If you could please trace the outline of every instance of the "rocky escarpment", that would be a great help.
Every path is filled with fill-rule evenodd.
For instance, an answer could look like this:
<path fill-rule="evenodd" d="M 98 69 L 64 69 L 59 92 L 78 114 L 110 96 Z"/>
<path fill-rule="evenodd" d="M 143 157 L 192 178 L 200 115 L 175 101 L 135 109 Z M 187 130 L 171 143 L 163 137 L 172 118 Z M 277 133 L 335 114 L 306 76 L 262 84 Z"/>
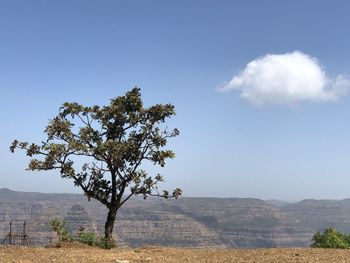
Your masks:
<path fill-rule="evenodd" d="M 312 235 L 317 231 L 330 226 L 335 226 L 341 230 L 350 232 L 350 200 L 335 201 L 307 200 L 293 204 L 288 204 L 265 202 L 259 199 L 227 198 L 183 198 L 179 200 L 171 200 L 151 199 L 143 200 L 135 198 L 126 203 L 118 212 L 114 235 L 117 239 L 120 246 L 130 246 L 155 245 L 189 247 L 268 247 L 309 246 Z M 6 189 L 0 189 L 0 238 L 6 237 L 9 230 L 9 222 L 13 221 L 13 228 L 15 232 L 21 232 L 24 220 L 27 225 L 27 230 L 32 244 L 46 244 L 56 236 L 49 228 L 49 222 L 52 218 L 57 217 L 64 219 L 70 232 L 75 236 L 81 228 L 90 232 L 103 233 L 107 210 L 96 201 L 88 202 L 84 196 L 76 194 L 50 194 L 17 192 Z"/>
<path fill-rule="evenodd" d="M 173 205 L 179 208 L 185 213 L 216 231 L 226 242 L 227 246 L 232 247 L 272 247 L 305 246 L 309 245 L 313 230 L 300 225 L 296 225 L 287 213 L 281 210 L 279 206 L 272 205 L 259 199 L 217 198 L 186 198 L 173 203 Z"/>
<path fill-rule="evenodd" d="M 64 221 L 67 225 L 67 229 L 72 235 L 76 236 L 81 231 L 93 232 L 97 232 L 97 227 L 96 223 L 91 217 L 86 210 L 83 205 L 79 204 L 74 204 L 68 211 L 65 217 L 64 216 Z"/>
<path fill-rule="evenodd" d="M 120 237 L 124 242 L 133 246 L 150 245 L 180 246 L 187 247 L 226 247 L 226 243 L 222 241 L 220 234 L 211 228 L 199 221 L 183 213 L 173 211 L 161 205 L 152 206 L 152 208 L 142 206 L 141 201 L 133 203 L 121 211 L 117 219 L 116 230 L 119 234 Z"/>

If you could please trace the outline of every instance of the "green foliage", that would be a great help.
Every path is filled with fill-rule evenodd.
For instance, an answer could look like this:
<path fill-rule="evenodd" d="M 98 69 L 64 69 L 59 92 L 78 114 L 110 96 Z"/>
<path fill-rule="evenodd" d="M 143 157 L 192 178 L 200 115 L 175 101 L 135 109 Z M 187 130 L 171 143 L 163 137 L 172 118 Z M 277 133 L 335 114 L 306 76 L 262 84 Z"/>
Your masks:
<path fill-rule="evenodd" d="M 78 242 L 91 246 L 96 246 L 101 248 L 108 249 L 115 248 L 116 246 L 116 242 L 114 239 L 110 238 L 106 238 L 97 234 L 93 232 L 84 232 L 84 228 L 80 230 L 77 237 L 72 237 L 67 230 L 65 226 L 65 222 L 61 219 L 57 218 L 53 218 L 49 223 L 50 226 L 53 231 L 57 233 L 58 239 L 57 245 L 59 246 L 64 242 Z"/>
<path fill-rule="evenodd" d="M 69 234 L 65 226 L 65 222 L 62 220 L 58 218 L 53 218 L 49 223 L 51 229 L 57 234 L 59 243 L 63 241 L 71 241 L 72 239 L 72 238 Z"/>
<path fill-rule="evenodd" d="M 109 239 L 96 234 L 97 233 L 89 232 L 85 232 L 81 231 L 78 235 L 78 237 L 77 241 L 88 245 L 91 246 L 96 246 L 101 248 L 108 249 L 115 248 L 116 246 L 116 241 L 113 239 Z"/>
<path fill-rule="evenodd" d="M 106 239 L 106 238 L 96 234 L 97 233 L 91 232 L 85 232 L 82 231 L 78 234 L 78 238 L 75 240 L 77 241 L 90 246 L 96 246 L 101 248 L 108 249 L 115 248 L 116 246 L 116 241 L 113 239 Z"/>
<path fill-rule="evenodd" d="M 178 198 L 182 193 L 180 189 L 175 189 L 171 194 L 167 191 L 158 192 L 157 183 L 164 181 L 163 176 L 158 174 L 153 177 L 140 168 L 143 161 L 149 161 L 163 167 L 166 159 L 176 157 L 172 150 L 162 149 L 167 143 L 168 139 L 179 135 L 179 131 L 175 129 L 169 131 L 165 128 L 161 129 L 161 125 L 168 118 L 175 115 L 174 106 L 170 104 L 158 104 L 144 109 L 139 88 L 134 88 L 123 96 L 112 99 L 109 105 L 102 107 L 96 105 L 88 107 L 75 103 L 64 103 L 58 115 L 51 120 L 46 128 L 47 139 L 40 144 L 31 143 L 14 140 L 10 148 L 13 153 L 16 148 L 25 150 L 29 157 L 37 156 L 42 158 L 35 158 L 30 160 L 28 170 L 44 170 L 59 169 L 62 177 L 72 179 L 76 185 L 82 188 L 87 196 L 95 198 L 107 206 L 118 202 L 123 203 L 121 196 L 128 187 L 132 195 L 154 195 L 166 198 L 173 197 Z M 75 165 L 76 157 L 85 156 L 88 161 L 79 169 Z"/>
<path fill-rule="evenodd" d="M 102 237 L 100 241 L 100 247 L 105 249 L 109 249 L 116 248 L 117 246 L 117 245 L 116 241 L 112 238 L 110 238 Z"/>
<path fill-rule="evenodd" d="M 78 241 L 82 243 L 86 244 L 90 246 L 99 246 L 100 244 L 101 238 L 96 233 L 90 232 L 80 232 L 78 235 Z"/>
<path fill-rule="evenodd" d="M 332 228 L 325 229 L 323 233 L 318 232 L 314 235 L 312 239 L 313 243 L 312 243 L 311 247 L 322 248 L 336 248 L 345 249 L 350 248 L 350 236 L 337 231 L 335 228 L 331 227 Z"/>

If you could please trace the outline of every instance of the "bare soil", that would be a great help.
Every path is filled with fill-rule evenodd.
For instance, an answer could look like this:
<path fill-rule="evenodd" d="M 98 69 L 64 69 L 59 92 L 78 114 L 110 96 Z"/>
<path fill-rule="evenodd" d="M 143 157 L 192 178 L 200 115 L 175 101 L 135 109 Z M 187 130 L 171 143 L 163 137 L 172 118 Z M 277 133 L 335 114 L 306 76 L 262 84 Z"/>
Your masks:
<path fill-rule="evenodd" d="M 70 263 L 87 262 L 105 262 L 109 263 L 128 262 L 148 262 L 174 262 L 178 263 L 185 262 L 220 262 L 255 263 L 264 263 L 279 262 L 283 263 L 294 262 L 328 263 L 333 262 L 350 262 L 350 250 L 328 249 L 300 248 L 285 248 L 263 249 L 192 249 L 176 248 L 154 247 L 145 247 L 133 249 L 118 249 L 106 250 L 90 247 L 72 247 L 52 248 L 30 247 L 0 247 L 0 263 L 9 263 L 54 262 Z"/>

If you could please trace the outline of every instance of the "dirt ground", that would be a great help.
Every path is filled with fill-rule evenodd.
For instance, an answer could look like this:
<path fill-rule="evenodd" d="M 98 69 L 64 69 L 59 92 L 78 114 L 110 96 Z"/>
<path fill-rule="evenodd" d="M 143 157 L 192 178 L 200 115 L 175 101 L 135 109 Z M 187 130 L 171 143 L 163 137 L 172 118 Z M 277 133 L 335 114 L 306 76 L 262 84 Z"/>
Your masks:
<path fill-rule="evenodd" d="M 292 262 L 307 262 L 318 263 L 322 262 L 326 263 L 337 262 L 335 263 L 350 262 L 350 250 L 326 249 L 298 248 L 255 249 L 191 249 L 175 248 L 153 247 L 147 247 L 132 249 L 122 249 L 104 250 L 96 248 L 85 247 L 67 248 L 11 247 L 0 247 L 0 263 L 9 263 L 54 262 L 70 263 L 71 262 L 105 262 L 109 263 L 156 262 L 209 262 L 264 263 L 279 262 L 283 263 Z"/>

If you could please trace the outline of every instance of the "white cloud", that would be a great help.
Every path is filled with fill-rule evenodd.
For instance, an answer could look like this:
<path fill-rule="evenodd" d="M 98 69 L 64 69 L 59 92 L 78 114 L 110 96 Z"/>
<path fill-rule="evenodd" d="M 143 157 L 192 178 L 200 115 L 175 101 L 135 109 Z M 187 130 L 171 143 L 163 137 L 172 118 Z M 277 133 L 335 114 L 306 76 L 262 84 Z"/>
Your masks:
<path fill-rule="evenodd" d="M 329 78 L 317 59 L 299 51 L 295 51 L 291 53 L 281 54 L 270 54 L 252 61 L 248 63 L 241 73 L 233 77 L 232 80 L 219 89 L 223 91 L 240 90 L 241 96 L 250 102 L 257 105 L 269 104 L 293 104 L 300 101 L 336 101 L 340 96 L 344 95 L 350 86 L 350 81 L 346 78 L 340 75 L 333 79 Z"/>

